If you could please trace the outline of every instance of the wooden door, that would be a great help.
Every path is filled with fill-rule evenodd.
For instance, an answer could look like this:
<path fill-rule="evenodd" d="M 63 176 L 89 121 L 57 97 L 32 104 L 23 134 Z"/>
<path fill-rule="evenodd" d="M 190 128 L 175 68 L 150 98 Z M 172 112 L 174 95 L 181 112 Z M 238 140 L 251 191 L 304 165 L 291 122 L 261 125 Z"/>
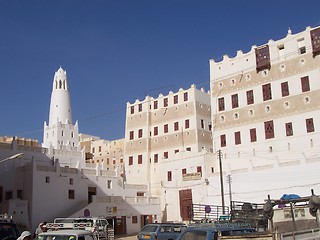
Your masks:
<path fill-rule="evenodd" d="M 191 189 L 187 189 L 185 190 L 180 190 L 179 193 L 180 211 L 180 215 L 183 221 L 190 221 L 191 219 L 192 201 L 192 191 Z"/>

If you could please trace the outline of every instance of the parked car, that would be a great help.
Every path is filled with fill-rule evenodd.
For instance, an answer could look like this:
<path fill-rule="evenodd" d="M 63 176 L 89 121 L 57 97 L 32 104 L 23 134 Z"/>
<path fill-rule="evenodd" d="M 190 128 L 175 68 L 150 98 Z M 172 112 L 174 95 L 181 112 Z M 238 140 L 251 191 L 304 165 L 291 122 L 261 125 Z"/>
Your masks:
<path fill-rule="evenodd" d="M 151 223 L 153 224 L 148 224 L 143 227 L 140 231 L 137 236 L 138 240 L 147 240 L 145 239 L 152 240 L 175 240 L 180 233 L 185 229 L 188 227 L 184 224 L 172 223 Z"/>
<path fill-rule="evenodd" d="M 0 240 L 15 240 L 20 236 L 20 232 L 17 226 L 13 221 L 0 218 Z"/>
<path fill-rule="evenodd" d="M 38 234 L 35 240 L 97 240 L 97 238 L 91 231 L 83 230 L 59 230 L 55 231 L 50 231 Z"/>

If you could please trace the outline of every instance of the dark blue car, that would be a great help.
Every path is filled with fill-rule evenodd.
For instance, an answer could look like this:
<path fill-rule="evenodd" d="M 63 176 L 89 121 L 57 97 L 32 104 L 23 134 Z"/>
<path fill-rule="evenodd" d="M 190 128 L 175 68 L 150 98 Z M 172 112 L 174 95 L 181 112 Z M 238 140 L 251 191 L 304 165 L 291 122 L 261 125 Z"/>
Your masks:
<path fill-rule="evenodd" d="M 170 223 L 155 223 L 151 224 L 148 224 L 143 227 L 140 231 L 137 236 L 138 240 L 175 240 L 180 233 L 185 229 L 188 227 L 184 224 Z"/>

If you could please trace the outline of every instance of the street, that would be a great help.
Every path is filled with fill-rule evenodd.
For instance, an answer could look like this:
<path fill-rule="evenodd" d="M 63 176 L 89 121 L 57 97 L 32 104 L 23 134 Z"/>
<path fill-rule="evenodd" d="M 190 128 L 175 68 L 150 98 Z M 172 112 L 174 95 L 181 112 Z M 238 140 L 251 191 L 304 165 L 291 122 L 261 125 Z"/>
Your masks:
<path fill-rule="evenodd" d="M 137 240 L 137 235 L 129 235 L 125 236 L 115 236 L 115 239 L 120 240 Z"/>

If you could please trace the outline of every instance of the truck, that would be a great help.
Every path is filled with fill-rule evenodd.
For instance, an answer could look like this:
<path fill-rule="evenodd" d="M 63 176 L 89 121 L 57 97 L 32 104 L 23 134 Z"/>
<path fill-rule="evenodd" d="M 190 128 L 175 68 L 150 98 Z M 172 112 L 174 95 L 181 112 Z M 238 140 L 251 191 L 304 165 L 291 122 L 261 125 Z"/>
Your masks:
<path fill-rule="evenodd" d="M 178 240 L 188 240 L 192 239 L 213 240 L 270 240 L 274 240 L 272 234 L 267 232 L 258 232 L 248 224 L 240 223 L 231 223 L 225 222 L 221 223 L 217 222 L 213 222 L 209 223 L 203 223 L 189 224 L 187 228 L 175 239 Z"/>
<path fill-rule="evenodd" d="M 48 230 L 64 230 L 68 229 L 79 230 L 86 230 L 91 232 L 100 240 L 100 239 L 113 240 L 114 238 L 114 229 L 113 225 L 108 222 L 106 218 L 100 217 L 81 217 L 77 218 L 56 218 L 53 223 L 46 223 Z"/>
<path fill-rule="evenodd" d="M 91 231 L 83 230 L 57 230 L 55 231 L 50 231 L 41 233 L 34 239 L 37 240 L 97 240 L 97 238 Z"/>

